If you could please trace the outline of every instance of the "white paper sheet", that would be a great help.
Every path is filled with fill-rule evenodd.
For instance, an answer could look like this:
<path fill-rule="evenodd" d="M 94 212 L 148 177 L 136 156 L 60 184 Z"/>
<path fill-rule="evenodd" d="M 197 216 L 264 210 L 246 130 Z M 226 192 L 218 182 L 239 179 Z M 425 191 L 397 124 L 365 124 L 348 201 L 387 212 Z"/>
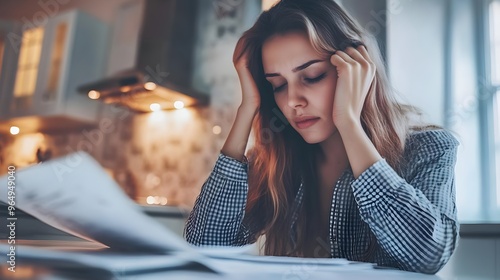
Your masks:
<path fill-rule="evenodd" d="M 166 252 L 174 250 L 190 251 L 192 249 L 184 240 L 167 229 L 142 212 L 137 204 L 127 197 L 117 184 L 91 156 L 84 152 L 77 152 L 64 157 L 26 168 L 15 172 L 15 206 L 46 223 L 61 230 L 82 238 L 99 242 L 115 249 L 148 252 L 155 251 Z M 7 203 L 7 175 L 0 179 L 0 199 Z"/>
<path fill-rule="evenodd" d="M 44 249 L 27 246 L 19 246 L 17 250 L 18 259 L 23 259 L 23 263 L 37 265 L 45 267 L 70 269 L 73 271 L 93 269 L 98 273 L 106 273 L 118 276 L 133 275 L 132 280 L 156 278 L 148 278 L 148 274 L 155 275 L 158 271 L 187 270 L 205 271 L 207 277 L 216 273 L 222 274 L 219 279 L 253 279 L 257 276 L 261 279 L 378 279 L 440 279 L 439 277 L 393 270 L 375 270 L 370 263 L 357 263 L 348 261 L 344 259 L 321 259 L 251 256 L 247 255 L 230 254 L 225 258 L 219 258 L 221 253 L 226 249 L 231 250 L 231 248 L 221 248 L 216 252 L 217 258 L 194 255 L 188 252 L 174 252 L 168 255 L 155 255 L 96 252 L 74 252 Z M 4 256 L 8 246 L 0 243 L 0 253 Z M 156 279 L 171 279 L 168 274 L 163 274 L 164 278 Z"/>
<path fill-rule="evenodd" d="M 16 255 L 25 265 L 29 263 L 35 265 L 60 269 L 93 269 L 99 272 L 107 272 L 114 275 L 122 275 L 144 273 L 161 270 L 169 270 L 183 268 L 188 269 L 193 268 L 207 272 L 216 272 L 203 263 L 204 258 L 202 258 L 189 252 L 181 252 L 177 251 L 167 255 L 141 254 L 131 254 L 100 251 L 90 252 L 92 251 L 65 251 L 39 248 L 28 246 L 17 246 L 16 251 Z M 0 244 L 0 252 L 4 257 L 8 250 L 8 244 Z"/>

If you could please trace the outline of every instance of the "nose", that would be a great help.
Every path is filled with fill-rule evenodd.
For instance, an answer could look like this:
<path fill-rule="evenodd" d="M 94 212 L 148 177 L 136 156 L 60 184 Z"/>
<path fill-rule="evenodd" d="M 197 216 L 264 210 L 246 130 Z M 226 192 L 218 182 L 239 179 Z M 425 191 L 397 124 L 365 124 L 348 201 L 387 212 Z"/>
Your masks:
<path fill-rule="evenodd" d="M 288 91 L 288 105 L 290 108 L 294 108 L 303 107 L 307 105 L 307 101 L 305 97 L 303 95 L 303 91 L 299 88 L 295 86 L 290 86 L 289 84 Z"/>

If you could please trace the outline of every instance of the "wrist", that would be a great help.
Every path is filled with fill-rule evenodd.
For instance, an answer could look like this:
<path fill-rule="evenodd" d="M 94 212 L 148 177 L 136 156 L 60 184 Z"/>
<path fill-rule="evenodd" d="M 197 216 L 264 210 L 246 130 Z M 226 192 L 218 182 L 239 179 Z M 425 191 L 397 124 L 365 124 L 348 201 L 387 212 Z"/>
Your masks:
<path fill-rule="evenodd" d="M 363 129 L 361 123 L 360 119 L 354 118 L 355 117 L 351 117 L 344 119 L 336 122 L 336 126 L 340 133 L 341 133 L 344 131 L 351 131 L 355 129 Z"/>
<path fill-rule="evenodd" d="M 254 105 L 250 105 L 243 103 L 238 107 L 237 112 L 239 114 L 241 114 L 250 116 L 255 117 L 259 109 L 259 107 Z"/>

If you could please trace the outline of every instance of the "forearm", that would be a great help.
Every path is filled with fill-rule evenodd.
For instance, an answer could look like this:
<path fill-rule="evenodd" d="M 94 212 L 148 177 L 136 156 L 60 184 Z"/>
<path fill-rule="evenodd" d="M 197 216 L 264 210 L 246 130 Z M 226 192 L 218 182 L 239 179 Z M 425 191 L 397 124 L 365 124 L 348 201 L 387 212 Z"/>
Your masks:
<path fill-rule="evenodd" d="M 402 269 L 427 273 L 434 273 L 442 267 L 451 256 L 455 248 L 458 236 L 458 225 L 454 203 L 454 168 L 456 152 L 456 144 L 448 136 L 436 132 L 424 137 L 422 133 L 410 139 L 419 150 L 415 152 L 416 158 L 410 158 L 405 173 L 407 177 L 401 178 L 385 160 L 379 160 L 362 173 L 352 184 L 353 193 L 362 218 L 368 224 L 384 251 L 398 261 Z"/>
<path fill-rule="evenodd" d="M 381 216 L 373 219 L 369 222 L 369 226 L 376 237 L 378 244 L 382 247 L 384 251 L 399 263 L 399 267 L 404 270 L 429 274 L 433 274 L 440 270 L 447 262 L 450 258 L 456 247 L 458 236 L 458 223 L 443 215 L 432 216 L 432 213 L 420 212 L 419 210 L 399 212 L 391 206 L 388 211 Z"/>
<path fill-rule="evenodd" d="M 240 161 L 241 162 L 243 158 L 250 133 L 253 120 L 256 113 L 256 110 L 251 107 L 247 106 L 241 105 L 238 109 L 233 125 L 229 134 L 221 151 L 225 155 L 231 157 Z"/>
<path fill-rule="evenodd" d="M 363 173 L 352 185 L 355 198 L 357 202 L 361 216 L 375 235 L 380 246 L 399 263 L 402 269 L 427 273 L 434 273 L 442 267 L 450 257 L 455 248 L 458 231 L 458 223 L 453 219 L 443 214 L 439 208 L 430 201 L 421 191 L 416 189 L 401 178 L 389 167 L 385 161 L 380 161 Z"/>
<path fill-rule="evenodd" d="M 376 162 L 383 158 L 381 156 L 363 129 L 360 122 L 352 120 L 337 126 L 342 138 L 354 177 L 357 178 L 366 170 Z"/>

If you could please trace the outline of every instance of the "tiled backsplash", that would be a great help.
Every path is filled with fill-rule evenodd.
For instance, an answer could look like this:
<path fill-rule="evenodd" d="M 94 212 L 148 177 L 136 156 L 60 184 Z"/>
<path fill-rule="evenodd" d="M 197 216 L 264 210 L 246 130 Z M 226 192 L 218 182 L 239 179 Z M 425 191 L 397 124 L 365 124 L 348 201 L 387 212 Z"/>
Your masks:
<path fill-rule="evenodd" d="M 26 134 L 13 137 L 1 137 L 0 142 L 0 166 L 2 174 L 6 173 L 8 165 L 26 166 L 37 162 L 36 153 L 37 149 L 50 150 L 52 158 L 64 155 L 77 150 L 83 150 L 89 153 L 106 168 L 113 172 L 115 178 L 130 196 L 145 204 L 147 196 L 167 197 L 169 203 L 191 207 L 202 184 L 211 170 L 231 126 L 235 111 L 233 106 L 218 109 L 214 106 L 209 108 L 179 110 L 137 115 L 126 111 L 115 113 L 113 117 L 102 116 L 99 127 L 71 133 L 49 134 Z M 104 112 L 117 111 L 106 107 Z M 219 129 L 213 126 L 220 126 L 220 134 L 215 134 Z"/>
<path fill-rule="evenodd" d="M 166 197 L 169 204 L 191 207 L 202 185 L 212 169 L 219 152 L 230 130 L 241 96 L 238 80 L 232 64 L 232 53 L 237 40 L 241 33 L 248 28 L 258 14 L 260 6 L 259 1 L 239 1 L 239 5 L 234 7 L 234 12 L 221 15 L 217 5 L 222 1 L 200 1 L 199 10 L 199 40 L 196 45 L 195 58 L 197 65 L 194 75 L 194 83 L 199 89 L 211 93 L 211 106 L 203 108 L 192 108 L 143 114 L 135 114 L 128 111 L 108 105 L 102 105 L 101 117 L 98 127 L 69 133 L 50 134 L 27 134 L 10 137 L 0 136 L 0 174 L 6 173 L 8 165 L 25 166 L 37 162 L 36 153 L 37 149 L 50 150 L 52 158 L 64 155 L 77 150 L 87 151 L 106 168 L 113 172 L 116 180 L 125 191 L 139 202 L 144 204 L 148 196 Z"/>

